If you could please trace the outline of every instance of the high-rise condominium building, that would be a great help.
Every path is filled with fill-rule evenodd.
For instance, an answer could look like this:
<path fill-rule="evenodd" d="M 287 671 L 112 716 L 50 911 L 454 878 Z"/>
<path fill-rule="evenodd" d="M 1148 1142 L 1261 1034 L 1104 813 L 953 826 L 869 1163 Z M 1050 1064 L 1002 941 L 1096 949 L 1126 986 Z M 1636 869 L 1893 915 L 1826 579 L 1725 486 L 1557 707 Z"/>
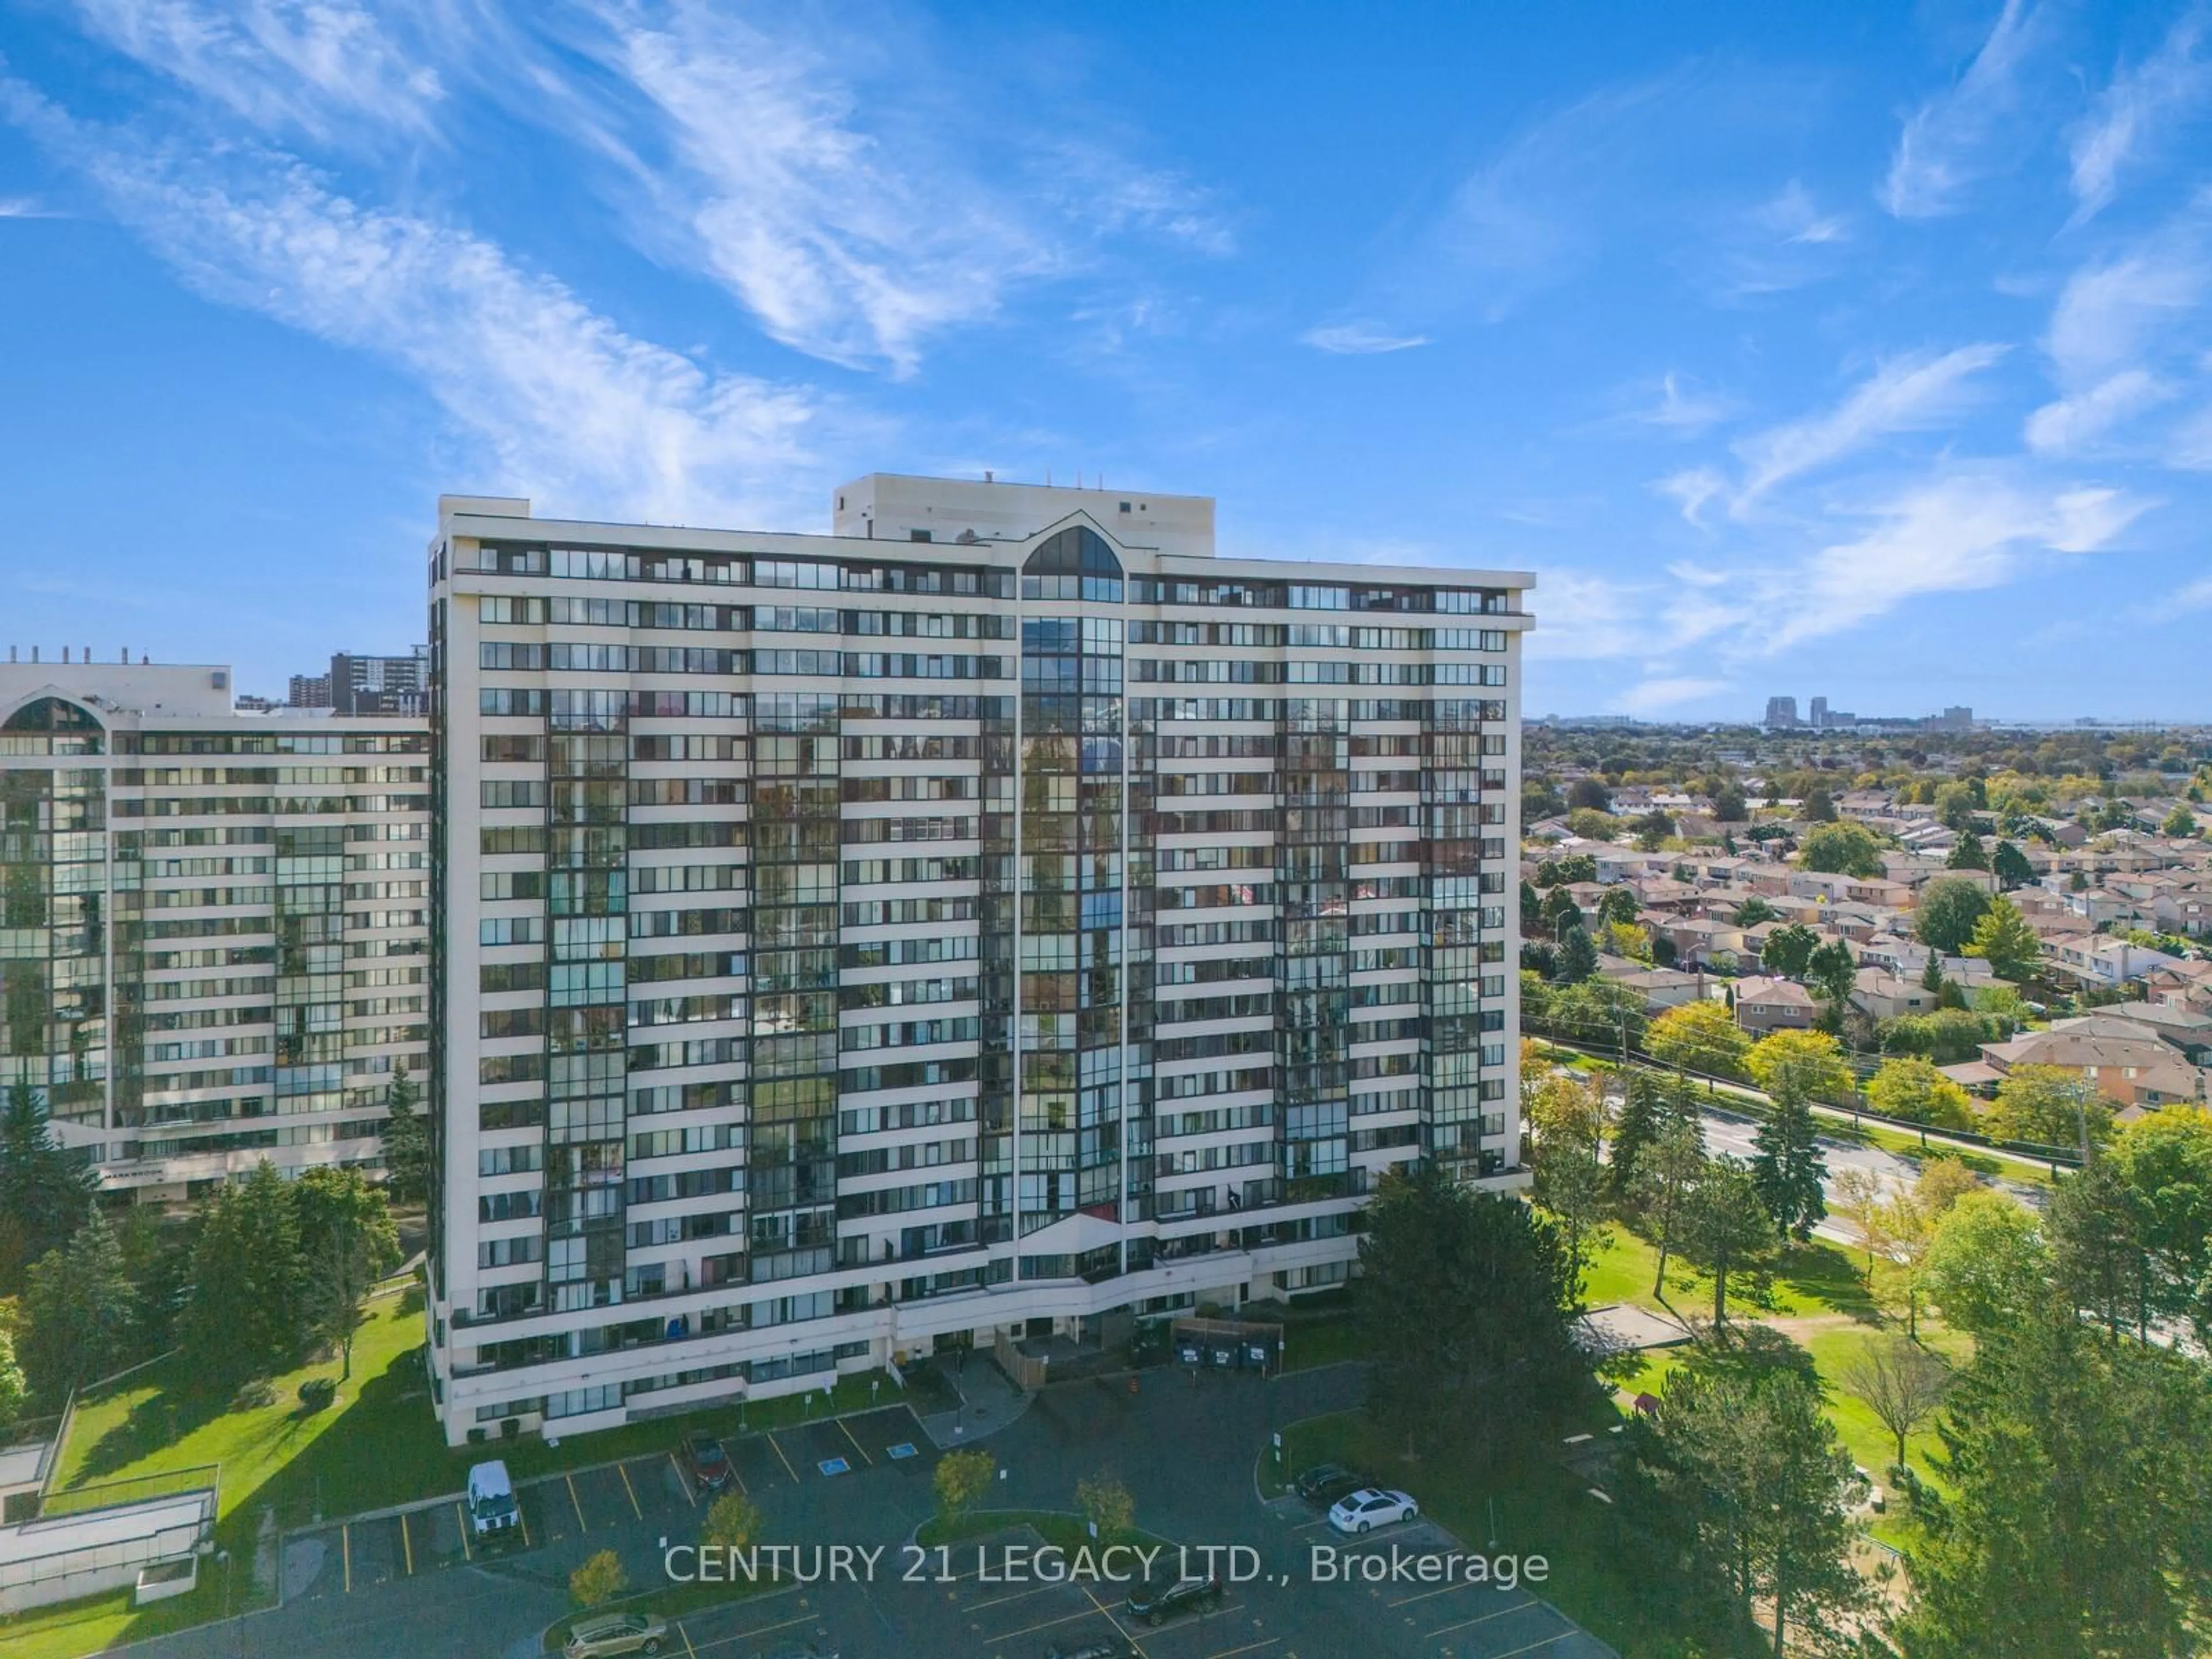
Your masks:
<path fill-rule="evenodd" d="M 341 714 L 422 714 L 427 706 L 428 657 L 428 646 L 418 646 L 405 655 L 371 655 L 340 653 L 331 657 L 328 678 L 330 706 Z"/>
<path fill-rule="evenodd" d="M 1346 1276 L 1354 1212 L 1390 1165 L 1426 1156 L 1484 1185 L 1516 1185 L 1518 666 L 1526 574 L 1217 558 L 1210 499 L 871 476 L 837 491 L 834 535 L 759 534 L 535 520 L 524 501 L 446 497 L 431 554 L 434 763 L 439 811 L 433 1033 L 443 1106 L 430 1314 L 436 1400 L 450 1439 L 515 1428 L 591 1429 L 701 1398 L 786 1392 L 950 1343 L 1047 1332 L 1096 1340 L 1140 1314 L 1306 1291 Z"/>
<path fill-rule="evenodd" d="M 269 1159 L 285 1169 L 318 1163 L 374 1164 L 394 1068 L 423 1077 L 427 1058 L 428 736 L 422 717 L 348 720 L 290 711 L 234 712 L 227 667 L 12 661 L 0 671 L 0 1090 L 27 1083 L 42 1097 L 61 1141 L 86 1152 L 108 1188 L 174 1199 Z"/>
<path fill-rule="evenodd" d="M 1768 699 L 1764 725 L 1769 727 L 1791 727 L 1799 725 L 1796 699 L 1791 696 L 1772 696 Z"/>

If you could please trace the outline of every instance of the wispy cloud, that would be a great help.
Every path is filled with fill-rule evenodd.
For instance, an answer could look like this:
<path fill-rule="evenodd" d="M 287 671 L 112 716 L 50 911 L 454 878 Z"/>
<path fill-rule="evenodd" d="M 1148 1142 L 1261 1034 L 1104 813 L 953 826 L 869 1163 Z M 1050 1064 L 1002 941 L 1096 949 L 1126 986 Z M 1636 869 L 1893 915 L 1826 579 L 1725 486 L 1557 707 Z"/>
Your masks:
<path fill-rule="evenodd" d="M 2197 55 L 2208 31 L 2206 8 L 2197 3 L 2176 21 L 2159 49 L 2136 66 L 2118 72 L 2087 117 L 2075 130 L 2071 147 L 2071 183 L 2078 204 L 2072 222 L 2081 223 L 2100 211 L 2118 193 L 2121 173 L 2158 140 L 2160 125 L 2203 101 L 2212 85 L 2212 67 Z"/>
<path fill-rule="evenodd" d="M 2212 608 L 2212 575 L 2208 575 L 2186 584 L 2166 597 L 2162 608 L 2166 612 L 2191 612 Z"/>
<path fill-rule="evenodd" d="M 1705 465 L 1682 470 L 1658 481 L 1653 487 L 1660 494 L 1676 501 L 1682 518 L 1691 525 L 1703 526 L 1703 508 L 1727 489 L 1727 479 L 1718 470 Z"/>
<path fill-rule="evenodd" d="M 435 69 L 416 58 L 389 27 L 390 13 L 341 0 L 241 0 L 223 6 L 197 0 L 75 0 L 76 9 L 91 31 L 137 62 L 214 100 L 264 131 L 291 131 L 324 142 L 393 128 L 428 133 L 444 90 Z"/>
<path fill-rule="evenodd" d="M 1536 605 L 1540 625 L 1527 637 L 1530 657 L 1552 660 L 1601 660 L 1649 653 L 1654 647 L 1653 633 L 1648 620 L 1650 585 L 1571 568 L 1547 568 L 1542 573 Z"/>
<path fill-rule="evenodd" d="M 2212 278 L 2212 266 L 2191 237 L 2164 239 L 2159 245 L 2078 271 L 2067 283 L 2054 309 L 2044 343 L 2063 385 L 2078 386 L 2098 380 L 2134 363 L 2139 353 L 2174 319 L 2196 308 Z"/>
<path fill-rule="evenodd" d="M 1718 223 L 1687 255 L 1690 267 L 1717 301 L 1735 301 L 1792 290 L 1829 277 L 1839 268 L 1838 255 L 1851 236 L 1850 222 L 1844 215 L 1823 210 L 1802 182 L 1792 179 L 1778 194 Z"/>
<path fill-rule="evenodd" d="M 1429 344 L 1427 336 L 1395 332 L 1371 322 L 1360 321 L 1310 329 L 1299 337 L 1300 343 L 1322 352 L 1338 355 L 1370 355 L 1394 353 Z"/>
<path fill-rule="evenodd" d="M 1687 436 L 1701 433 L 1732 412 L 1728 400 L 1716 393 L 1699 391 L 1671 372 L 1662 378 L 1657 402 L 1630 414 L 1626 418 L 1637 423 Z"/>
<path fill-rule="evenodd" d="M 1774 654 L 1808 640 L 1848 631 L 1923 594 L 1988 589 L 2008 581 L 2035 553 L 2085 554 L 2109 547 L 2151 503 L 2106 487 L 2042 489 L 1996 471 L 1965 471 L 1938 474 L 1871 507 L 1867 515 L 1877 521 L 1865 534 L 1826 546 L 1784 568 L 1764 585 L 1754 639 L 1764 654 Z"/>
<path fill-rule="evenodd" d="M 2024 427 L 2024 438 L 2030 449 L 2045 455 L 2063 455 L 2078 451 L 2134 416 L 2175 395 L 2173 388 L 2148 371 L 2138 368 L 2120 372 L 2074 397 L 2058 399 L 2033 411 Z"/>
<path fill-rule="evenodd" d="M 57 210 L 47 209 L 37 198 L 27 197 L 0 198 L 0 219 L 30 219 L 63 216 Z"/>
<path fill-rule="evenodd" d="M 2005 356 L 2008 348 L 1994 343 L 1956 348 L 1938 356 L 1912 356 L 1883 364 L 1832 410 L 1756 434 L 1735 446 L 1746 467 L 1746 477 L 1731 507 L 1739 513 L 1781 483 L 1838 460 L 1881 436 L 1938 425 L 1954 416 L 1972 395 L 1967 382 Z"/>
<path fill-rule="evenodd" d="M 479 445 L 493 484 L 562 507 L 677 522 L 781 522 L 793 515 L 795 484 L 812 470 L 810 442 L 823 409 L 817 398 L 744 377 L 715 374 L 673 351 L 626 332 L 554 279 L 520 269 L 499 246 L 470 232 L 347 199 L 307 167 L 280 153 L 234 148 L 215 157 L 143 143 L 131 134 L 76 121 L 19 82 L 0 82 L 0 110 L 93 184 L 115 214 L 204 295 L 398 364 Z"/>
<path fill-rule="evenodd" d="M 2021 0 L 2006 0 L 1996 24 L 1959 80 L 1949 88 L 1923 103 L 1904 123 L 1888 172 L 1877 194 L 1886 210 L 1900 219 L 1936 217 L 1958 211 L 1964 191 L 1988 169 L 1990 143 L 2016 104 L 2017 75 L 2039 35 L 2040 14 Z"/>

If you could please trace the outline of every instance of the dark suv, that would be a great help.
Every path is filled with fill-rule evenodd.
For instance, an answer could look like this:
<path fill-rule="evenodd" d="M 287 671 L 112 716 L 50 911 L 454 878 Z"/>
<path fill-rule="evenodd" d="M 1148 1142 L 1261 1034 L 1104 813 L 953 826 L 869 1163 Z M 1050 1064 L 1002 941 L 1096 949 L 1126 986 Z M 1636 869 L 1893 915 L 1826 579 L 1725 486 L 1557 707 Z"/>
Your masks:
<path fill-rule="evenodd" d="M 1293 1486 L 1299 1497 L 1326 1510 L 1344 1496 L 1372 1484 L 1368 1477 L 1334 1463 L 1325 1463 L 1306 1469 L 1297 1477 Z"/>
<path fill-rule="evenodd" d="M 1218 1577 L 1188 1577 L 1162 1589 L 1142 1584 L 1130 1593 L 1125 1604 L 1130 1615 L 1155 1626 L 1166 1620 L 1188 1613 L 1217 1607 L 1224 1595 L 1223 1586 Z"/>
<path fill-rule="evenodd" d="M 720 1491 L 731 1482 L 734 1472 L 726 1452 L 717 1437 L 696 1431 L 685 1433 L 681 1443 L 682 1461 L 690 1476 L 702 1491 Z"/>

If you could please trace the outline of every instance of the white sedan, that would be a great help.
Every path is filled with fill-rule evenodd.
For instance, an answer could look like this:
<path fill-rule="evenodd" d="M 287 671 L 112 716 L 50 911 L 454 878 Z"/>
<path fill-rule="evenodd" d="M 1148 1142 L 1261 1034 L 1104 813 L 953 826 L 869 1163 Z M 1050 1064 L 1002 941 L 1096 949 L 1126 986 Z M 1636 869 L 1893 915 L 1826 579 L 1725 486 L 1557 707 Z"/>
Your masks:
<path fill-rule="evenodd" d="M 1375 1527 L 1416 1518 L 1419 1513 L 1414 1498 L 1401 1490 L 1363 1489 L 1349 1494 L 1333 1506 L 1327 1519 L 1335 1530 L 1348 1534 L 1364 1534 Z"/>

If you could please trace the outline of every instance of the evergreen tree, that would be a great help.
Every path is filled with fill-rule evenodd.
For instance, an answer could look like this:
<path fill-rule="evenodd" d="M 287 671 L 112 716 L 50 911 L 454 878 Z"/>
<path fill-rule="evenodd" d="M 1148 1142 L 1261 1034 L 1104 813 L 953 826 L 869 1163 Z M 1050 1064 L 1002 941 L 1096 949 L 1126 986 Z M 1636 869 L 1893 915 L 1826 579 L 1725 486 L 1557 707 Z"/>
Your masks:
<path fill-rule="evenodd" d="M 1939 996 L 1946 983 L 1942 969 L 1942 958 L 1940 953 L 1930 951 L 1920 982 L 1923 989 Z"/>
<path fill-rule="evenodd" d="M 1555 1227 L 1529 1206 L 1509 1197 L 1476 1192 L 1425 1162 L 1385 1176 L 1371 1204 L 1360 1246 L 1363 1280 L 1361 1322 L 1374 1362 L 1370 1389 L 1378 1418 L 1411 1445 L 1455 1439 L 1477 1413 L 1490 1428 L 1474 1443 L 1478 1449 L 1510 1444 L 1518 1431 L 1569 1396 L 1588 1371 L 1568 1322 L 1572 1293 L 1571 1267 Z"/>
<path fill-rule="evenodd" d="M 1749 1170 L 1739 1160 L 1725 1155 L 1708 1160 L 1686 1196 L 1678 1221 L 1682 1253 L 1712 1275 L 1715 1287 L 1714 1316 L 1716 1329 L 1726 1323 L 1726 1286 L 1731 1273 L 1755 1266 L 1771 1250 L 1775 1237 L 1774 1226 Z"/>
<path fill-rule="evenodd" d="M 183 1313 L 181 1337 L 187 1367 L 196 1384 L 212 1391 L 227 1392 L 247 1378 L 283 1370 L 296 1358 L 307 1334 L 303 1291 L 307 1274 L 292 1192 L 265 1160 L 244 1182 L 222 1188 L 202 1202 L 193 1254 L 193 1293 Z"/>
<path fill-rule="evenodd" d="M 386 1093 L 388 1117 L 382 1133 L 391 1200 L 401 1204 L 420 1203 L 427 1198 L 431 1161 L 428 1121 L 418 1113 L 419 1091 L 403 1064 L 397 1069 Z"/>
<path fill-rule="evenodd" d="M 1980 1334 L 1973 1362 L 1954 1384 L 1939 1425 L 1944 1488 L 1910 1487 L 1920 1539 L 1910 1559 L 1913 1597 L 1894 1634 L 1906 1659 L 2101 1659 L 2118 1655 L 2160 1659 L 2196 1654 L 2212 1603 L 2212 1534 L 2202 1498 L 2212 1486 L 2212 1401 L 2197 1365 L 2157 1346 L 2106 1342 L 2068 1310 L 2046 1306 Z"/>
<path fill-rule="evenodd" d="M 1556 971 L 1559 982 L 1571 985 L 1583 983 L 1596 974 L 1599 965 L 1596 948 L 1587 931 L 1578 924 L 1569 927 L 1564 934 L 1558 953 Z"/>
<path fill-rule="evenodd" d="M 1615 1124 L 1607 1178 L 1608 1193 L 1616 1206 L 1626 1206 L 1636 1191 L 1639 1176 L 1639 1163 L 1657 1137 L 1667 1109 L 1662 1082 L 1658 1074 L 1639 1067 L 1627 1074 L 1624 1101 Z"/>
<path fill-rule="evenodd" d="M 2002 888 L 2008 890 L 2033 884 L 2036 878 L 2033 867 L 2018 847 L 2012 841 L 2000 841 L 1993 851 L 1990 867 L 1998 878 Z"/>
<path fill-rule="evenodd" d="M 28 1266 L 68 1240 L 84 1219 L 97 1192 L 97 1181 L 89 1167 L 62 1147 L 55 1139 L 44 1108 L 30 1085 L 19 1080 L 9 1086 L 0 1117 L 0 1295 L 19 1289 Z"/>
<path fill-rule="evenodd" d="M 1779 1232 L 1804 1243 L 1827 1212 L 1823 1188 L 1826 1170 L 1812 1115 L 1802 1097 L 1778 1094 L 1772 1109 L 1758 1131 L 1751 1172 L 1760 1200 Z"/>
<path fill-rule="evenodd" d="M 95 1207 L 88 1206 L 86 1220 L 70 1240 L 33 1264 L 22 1300 L 24 1323 L 19 1357 L 33 1390 L 49 1408 L 58 1412 L 71 1390 L 108 1374 L 123 1364 L 131 1352 L 137 1300 L 114 1231 Z"/>
<path fill-rule="evenodd" d="M 2145 1340 L 2157 1304 L 2157 1282 L 2148 1236 L 2151 1221 L 2148 1206 L 2121 1170 L 2109 1159 L 2100 1158 L 2057 1182 L 2044 1216 L 2044 1235 L 2050 1249 L 2053 1279 L 2069 1305 L 2084 1310 L 2104 1325 L 2113 1340 L 2124 1329 Z"/>
<path fill-rule="evenodd" d="M 1977 921 L 1972 935 L 1971 953 L 1984 957 L 2000 977 L 2017 981 L 2033 975 L 2042 954 L 2042 941 L 2031 925 L 2010 899 L 1999 896 Z"/>
<path fill-rule="evenodd" d="M 1970 829 L 1960 833 L 1946 860 L 1946 869 L 1985 871 L 1990 867 L 1987 854 L 1978 836 Z"/>
<path fill-rule="evenodd" d="M 398 1263 L 397 1236 L 384 1194 L 356 1170 L 319 1167 L 307 1171 L 292 1189 L 299 1219 L 299 1237 L 305 1294 L 303 1310 L 309 1331 L 319 1340 L 337 1344 L 343 1356 L 341 1381 L 349 1379 L 352 1341 L 368 1293 L 378 1279 Z"/>

